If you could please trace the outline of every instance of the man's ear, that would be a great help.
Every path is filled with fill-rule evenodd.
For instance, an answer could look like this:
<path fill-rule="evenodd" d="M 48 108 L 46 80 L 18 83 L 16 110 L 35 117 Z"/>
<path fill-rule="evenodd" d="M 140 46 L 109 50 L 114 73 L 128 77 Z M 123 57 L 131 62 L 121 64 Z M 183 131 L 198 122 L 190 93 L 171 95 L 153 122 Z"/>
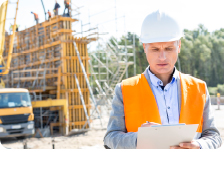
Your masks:
<path fill-rule="evenodd" d="M 179 40 L 178 51 L 178 53 L 180 53 L 181 45 L 181 40 Z"/>

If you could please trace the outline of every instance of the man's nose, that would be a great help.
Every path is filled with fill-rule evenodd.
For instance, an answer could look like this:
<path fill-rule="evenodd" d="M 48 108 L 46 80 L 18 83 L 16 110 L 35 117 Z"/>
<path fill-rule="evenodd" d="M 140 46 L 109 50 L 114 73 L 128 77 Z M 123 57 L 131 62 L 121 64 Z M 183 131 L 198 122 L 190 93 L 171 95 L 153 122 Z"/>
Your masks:
<path fill-rule="evenodd" d="M 159 59 L 161 60 L 165 60 L 166 59 L 166 55 L 164 51 L 161 51 L 159 55 Z"/>

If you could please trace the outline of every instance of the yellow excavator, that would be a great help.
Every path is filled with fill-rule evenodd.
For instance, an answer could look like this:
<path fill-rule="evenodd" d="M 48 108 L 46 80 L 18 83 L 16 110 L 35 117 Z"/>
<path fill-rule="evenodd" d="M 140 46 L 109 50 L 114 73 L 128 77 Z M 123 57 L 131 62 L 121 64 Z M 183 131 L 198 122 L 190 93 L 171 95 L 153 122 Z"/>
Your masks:
<path fill-rule="evenodd" d="M 11 137 L 25 137 L 34 134 L 34 116 L 30 97 L 28 89 L 16 88 L 6 88 L 4 83 L 2 77 L 8 74 L 10 69 L 10 65 L 12 57 L 14 37 L 15 36 L 16 22 L 19 0 L 17 1 L 17 5 L 13 28 L 11 36 L 8 55 L 7 62 L 5 62 L 3 56 L 5 37 L 6 32 L 5 27 L 6 17 L 8 5 L 9 4 L 8 0 L 0 0 L 0 138 Z"/>

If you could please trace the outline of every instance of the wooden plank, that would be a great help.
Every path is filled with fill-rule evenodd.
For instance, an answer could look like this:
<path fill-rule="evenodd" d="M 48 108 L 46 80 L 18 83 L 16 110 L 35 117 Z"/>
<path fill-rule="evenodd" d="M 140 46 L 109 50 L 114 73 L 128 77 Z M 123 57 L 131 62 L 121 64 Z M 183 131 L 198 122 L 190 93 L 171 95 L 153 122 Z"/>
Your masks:
<path fill-rule="evenodd" d="M 61 67 L 59 67 L 58 72 L 58 77 L 57 90 L 57 99 L 60 99 L 61 89 Z"/>

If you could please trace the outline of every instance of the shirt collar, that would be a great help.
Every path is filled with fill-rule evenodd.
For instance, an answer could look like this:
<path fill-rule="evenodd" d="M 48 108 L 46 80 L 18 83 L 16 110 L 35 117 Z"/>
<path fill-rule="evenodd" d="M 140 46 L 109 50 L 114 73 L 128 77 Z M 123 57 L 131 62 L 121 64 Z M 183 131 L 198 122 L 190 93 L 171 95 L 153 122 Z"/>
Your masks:
<path fill-rule="evenodd" d="M 150 70 L 150 66 L 147 71 L 149 75 L 151 82 L 154 86 L 163 86 L 163 82 L 158 78 L 154 75 L 156 74 L 153 74 Z M 175 66 L 174 69 L 174 70 L 171 82 L 170 81 L 171 85 L 179 76 L 179 74 Z"/>

